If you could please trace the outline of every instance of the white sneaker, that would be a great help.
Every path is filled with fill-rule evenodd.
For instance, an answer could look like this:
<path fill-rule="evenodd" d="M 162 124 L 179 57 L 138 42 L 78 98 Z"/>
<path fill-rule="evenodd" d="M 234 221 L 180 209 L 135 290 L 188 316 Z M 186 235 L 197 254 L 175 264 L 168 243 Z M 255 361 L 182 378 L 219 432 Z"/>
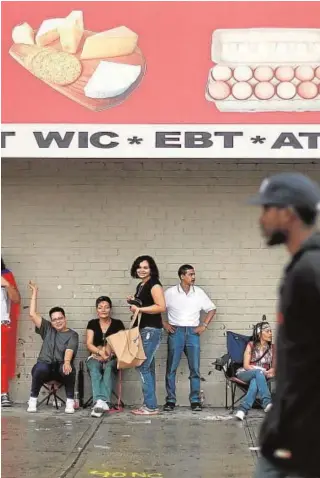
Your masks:
<path fill-rule="evenodd" d="M 100 418 L 103 414 L 104 412 L 109 410 L 109 408 L 108 404 L 104 401 L 100 399 L 99 398 L 93 408 L 92 413 L 91 411 L 91 416 L 94 417 Z"/>
<path fill-rule="evenodd" d="M 66 402 L 65 413 L 69 414 L 73 414 L 75 412 L 74 405 L 74 401 L 73 399 L 69 399 L 67 398 Z"/>
<path fill-rule="evenodd" d="M 264 411 L 265 413 L 269 412 L 272 407 L 272 403 L 270 403 L 265 407 Z"/>
<path fill-rule="evenodd" d="M 97 410 L 101 410 L 99 409 L 93 408 L 91 413 L 91 417 L 101 418 L 103 414 L 103 412 Z"/>
<path fill-rule="evenodd" d="M 235 417 L 240 420 L 243 421 L 245 417 L 245 412 L 243 410 L 239 410 L 235 413 Z"/>
<path fill-rule="evenodd" d="M 96 406 L 97 408 L 101 408 L 103 411 L 107 411 L 109 410 L 109 406 L 107 402 L 103 400 L 99 400 L 101 399 L 97 400 Z"/>
<path fill-rule="evenodd" d="M 30 397 L 28 403 L 28 405 L 27 412 L 32 413 L 38 412 L 37 411 L 37 398 L 33 397 Z"/>

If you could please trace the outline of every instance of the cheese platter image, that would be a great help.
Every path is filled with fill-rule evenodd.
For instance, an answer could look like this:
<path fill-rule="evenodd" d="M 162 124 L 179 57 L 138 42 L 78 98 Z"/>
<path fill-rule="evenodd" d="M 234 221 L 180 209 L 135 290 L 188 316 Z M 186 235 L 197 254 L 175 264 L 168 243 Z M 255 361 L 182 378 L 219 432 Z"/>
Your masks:
<path fill-rule="evenodd" d="M 292 28 L 253 28 L 249 29 L 223 29 L 214 31 L 212 36 L 211 51 L 211 59 L 214 65 L 209 71 L 205 94 L 206 99 L 210 102 L 214 102 L 218 110 L 222 112 L 305 112 L 320 111 L 320 29 Z"/>
<path fill-rule="evenodd" d="M 100 32 L 92 32 L 85 29 L 82 10 L 72 11 L 66 18 L 58 18 L 44 19 L 41 25 L 36 30 L 26 22 L 15 26 L 12 31 L 13 44 L 9 51 L 11 57 L 38 79 L 65 96 L 90 110 L 98 112 L 114 107 L 125 101 L 128 97 L 140 84 L 146 71 L 146 63 L 143 55 L 138 45 L 138 34 L 125 25 L 115 26 Z"/>

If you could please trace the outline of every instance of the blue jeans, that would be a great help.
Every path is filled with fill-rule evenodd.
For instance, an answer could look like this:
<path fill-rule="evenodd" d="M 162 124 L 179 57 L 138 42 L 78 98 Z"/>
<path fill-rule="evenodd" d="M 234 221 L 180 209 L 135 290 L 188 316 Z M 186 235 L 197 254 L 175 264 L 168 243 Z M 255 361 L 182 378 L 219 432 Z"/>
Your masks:
<path fill-rule="evenodd" d="M 141 366 L 136 368 L 140 374 L 142 385 L 142 389 L 144 400 L 144 405 L 151 410 L 157 409 L 156 386 L 155 363 L 155 355 L 160 345 L 162 336 L 162 329 L 146 327 L 140 330 L 144 350 L 146 357 L 146 359 Z"/>
<path fill-rule="evenodd" d="M 264 457 L 260 455 L 254 476 L 254 478 L 292 478 L 304 478 L 300 475 L 294 474 L 289 474 L 285 472 L 284 472 L 278 468 Z"/>
<path fill-rule="evenodd" d="M 262 370 L 256 369 L 251 370 L 243 371 L 237 374 L 237 378 L 245 382 L 249 383 L 249 388 L 247 394 L 241 402 L 240 407 L 244 412 L 248 412 L 252 407 L 258 395 L 262 403 L 262 407 L 265 408 L 271 401 L 271 395 L 268 386 L 266 377 Z"/>
<path fill-rule="evenodd" d="M 114 382 L 116 377 L 117 365 L 117 360 L 114 359 L 109 361 L 104 364 L 93 358 L 90 358 L 87 362 L 87 367 L 89 371 L 91 380 L 93 397 L 93 403 L 95 404 L 99 399 L 110 403 L 111 399 Z"/>
<path fill-rule="evenodd" d="M 183 351 L 187 357 L 190 374 L 189 378 L 190 382 L 190 393 L 189 397 L 190 403 L 198 403 L 200 400 L 200 336 L 194 332 L 195 327 L 174 327 L 176 328 L 175 332 L 168 335 L 168 350 L 166 376 L 166 386 L 167 394 L 166 401 L 172 403 L 176 403 L 176 374 L 181 358 Z"/>

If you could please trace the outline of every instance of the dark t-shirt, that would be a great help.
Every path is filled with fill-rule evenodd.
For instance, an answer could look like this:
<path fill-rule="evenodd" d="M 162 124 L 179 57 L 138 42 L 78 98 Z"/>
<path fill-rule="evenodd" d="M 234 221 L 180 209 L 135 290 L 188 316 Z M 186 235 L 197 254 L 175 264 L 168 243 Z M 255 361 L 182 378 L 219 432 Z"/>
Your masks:
<path fill-rule="evenodd" d="M 94 332 L 93 343 L 95 347 L 103 346 L 105 343 L 105 339 L 109 336 L 118 332 L 125 329 L 124 324 L 119 320 L 111 318 L 111 323 L 106 332 L 105 337 L 101 328 L 99 319 L 93 319 L 88 322 L 87 326 L 87 330 L 91 330 Z"/>
<path fill-rule="evenodd" d="M 151 293 L 152 288 L 156 285 L 162 286 L 161 282 L 156 278 L 150 278 L 150 280 L 143 285 L 142 283 L 139 283 L 136 290 L 135 297 L 140 299 L 142 302 L 142 307 L 146 307 L 151 306 L 155 304 Z M 141 317 L 140 328 L 150 327 L 155 328 L 162 328 L 162 318 L 160 313 L 155 314 L 142 313 Z"/>
<path fill-rule="evenodd" d="M 72 361 L 75 357 L 78 349 L 79 338 L 78 333 L 71 329 L 63 332 L 58 332 L 47 319 L 42 318 L 40 329 L 36 327 L 36 333 L 40 335 L 43 340 L 43 344 L 38 357 L 38 362 L 51 363 L 57 362 L 61 363 L 64 362 L 64 356 L 67 349 L 73 350 L 73 354 Z"/>

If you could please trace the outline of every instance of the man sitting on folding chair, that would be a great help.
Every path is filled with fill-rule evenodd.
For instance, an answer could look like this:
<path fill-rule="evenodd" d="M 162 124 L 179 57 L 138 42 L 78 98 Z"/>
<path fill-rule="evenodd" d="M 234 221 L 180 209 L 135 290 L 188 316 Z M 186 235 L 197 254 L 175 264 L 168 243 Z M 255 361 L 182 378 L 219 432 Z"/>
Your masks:
<path fill-rule="evenodd" d="M 239 420 L 243 420 L 248 412 L 252 407 L 258 395 L 265 413 L 271 408 L 271 394 L 267 381 L 274 377 L 274 366 L 275 360 L 274 347 L 272 344 L 272 331 L 268 322 L 260 322 L 254 327 L 253 336 L 253 340 L 248 343 L 244 353 L 243 367 L 239 368 L 236 372 L 236 377 L 240 380 L 249 384 L 248 392 L 242 400 L 240 406 L 235 415 Z"/>
<path fill-rule="evenodd" d="M 37 402 L 41 387 L 49 382 L 54 381 L 65 386 L 67 401 L 66 399 L 65 413 L 74 413 L 74 392 L 76 376 L 76 372 L 73 363 L 75 357 L 78 349 L 79 338 L 77 333 L 73 330 L 67 327 L 66 319 L 64 310 L 60 307 L 54 307 L 49 311 L 50 321 L 43 318 L 37 313 L 37 301 L 38 287 L 34 283 L 30 281 L 29 286 L 32 292 L 29 314 L 32 321 L 36 327 L 36 332 L 41 336 L 43 343 L 38 359 L 32 370 L 32 379 L 31 394 L 28 404 L 28 412 L 37 412 Z"/>

